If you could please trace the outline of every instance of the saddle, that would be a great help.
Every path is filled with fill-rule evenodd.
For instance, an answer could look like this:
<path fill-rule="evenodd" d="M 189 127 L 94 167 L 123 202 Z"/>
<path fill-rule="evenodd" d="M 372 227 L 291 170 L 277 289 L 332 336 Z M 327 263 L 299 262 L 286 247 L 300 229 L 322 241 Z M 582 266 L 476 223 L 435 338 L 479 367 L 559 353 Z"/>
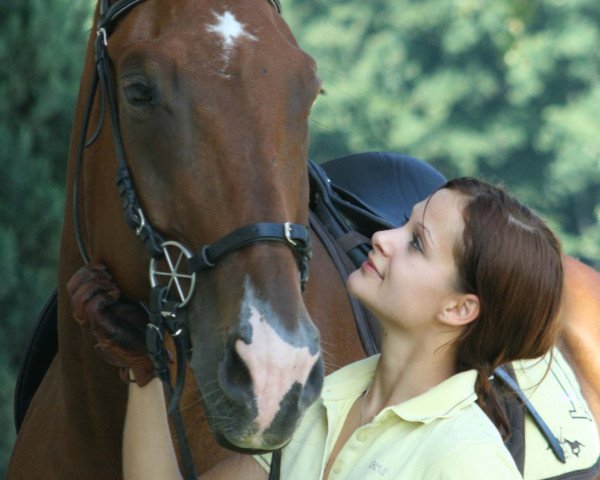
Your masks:
<path fill-rule="evenodd" d="M 332 160 L 320 165 L 309 160 L 310 200 L 309 225 L 323 243 L 343 279 L 363 263 L 371 248 L 369 239 L 377 231 L 402 226 L 410 216 L 413 206 L 430 195 L 445 183 L 445 177 L 432 167 L 419 160 L 398 153 L 378 152 L 357 154 Z M 26 352 L 17 379 L 14 408 L 15 426 L 18 431 L 33 396 L 57 352 L 57 304 L 55 291 L 44 307 L 28 340 Z M 499 381 L 494 383 L 507 412 L 513 432 L 507 446 L 522 474 L 525 468 L 525 418 L 537 428 L 558 460 L 564 462 L 564 455 L 559 441 L 553 434 L 521 389 L 511 365 L 505 365 L 495 372 Z M 380 333 L 377 320 L 355 299 L 350 300 L 365 354 L 369 356 L 380 351 Z M 579 470 L 567 475 L 560 475 L 560 479 L 573 479 L 594 478 L 600 469 L 600 463 L 585 472 Z"/>

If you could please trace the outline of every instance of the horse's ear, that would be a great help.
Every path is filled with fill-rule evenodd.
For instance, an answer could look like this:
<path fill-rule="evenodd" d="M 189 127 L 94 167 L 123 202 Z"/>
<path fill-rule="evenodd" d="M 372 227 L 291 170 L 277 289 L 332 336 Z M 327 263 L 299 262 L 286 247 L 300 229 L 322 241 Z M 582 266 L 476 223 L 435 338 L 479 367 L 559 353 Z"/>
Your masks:
<path fill-rule="evenodd" d="M 438 318 L 442 323 L 457 327 L 462 327 L 474 321 L 479 317 L 480 309 L 480 302 L 478 296 L 474 294 L 458 294 L 460 295 L 453 296 L 444 306 L 443 310 L 439 313 Z"/>

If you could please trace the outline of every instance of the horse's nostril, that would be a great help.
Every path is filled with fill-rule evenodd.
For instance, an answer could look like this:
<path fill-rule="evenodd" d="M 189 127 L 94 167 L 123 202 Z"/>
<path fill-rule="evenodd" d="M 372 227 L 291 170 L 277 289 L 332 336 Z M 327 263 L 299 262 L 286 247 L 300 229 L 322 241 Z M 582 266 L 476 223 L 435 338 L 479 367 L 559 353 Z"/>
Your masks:
<path fill-rule="evenodd" d="M 310 372 L 300 399 L 301 407 L 305 408 L 312 404 L 320 394 L 322 389 L 324 376 L 324 368 L 322 358 L 319 358 L 315 363 Z"/>
<path fill-rule="evenodd" d="M 248 368 L 234 347 L 227 348 L 221 367 L 221 381 L 224 393 L 232 399 L 247 402 L 252 401 L 252 380 Z"/>

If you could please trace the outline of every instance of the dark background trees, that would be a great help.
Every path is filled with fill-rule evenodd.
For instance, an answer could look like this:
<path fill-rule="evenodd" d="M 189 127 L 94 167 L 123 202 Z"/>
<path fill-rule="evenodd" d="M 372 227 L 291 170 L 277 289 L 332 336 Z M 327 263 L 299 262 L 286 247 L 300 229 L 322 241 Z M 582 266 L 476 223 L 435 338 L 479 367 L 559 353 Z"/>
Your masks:
<path fill-rule="evenodd" d="M 37 313 L 56 284 L 57 259 L 63 207 L 65 169 L 69 142 L 71 121 L 81 68 L 92 6 L 88 0 L 17 0 L 0 2 L 0 266 L 1 270 L 0 307 L 2 317 L 0 327 L 0 477 L 4 477 L 6 461 L 14 440 L 14 431 L 12 401 L 16 374 L 25 342 Z"/>
<path fill-rule="evenodd" d="M 283 0 L 284 14 L 303 48 L 316 58 L 326 93 L 315 105 L 311 119 L 311 156 L 320 161 L 350 153 L 367 150 L 396 150 L 430 161 L 448 177 L 467 174 L 504 182 L 511 190 L 542 213 L 558 231 L 568 252 L 600 268 L 600 37 L 600 2 L 591 0 Z M 23 347 L 35 317 L 55 284 L 64 191 L 64 174 L 74 105 L 92 8 L 90 0 L 17 0 L 0 2 L 0 264 L 2 268 L 0 358 L 0 474 L 4 469 L 13 440 L 12 401 L 15 377 Z"/>
<path fill-rule="evenodd" d="M 312 113 L 312 156 L 321 160 L 351 152 L 373 149 L 397 150 L 430 161 L 447 176 L 476 175 L 501 182 L 546 216 L 559 232 L 568 252 L 600 267 L 600 3 L 590 0 L 493 0 L 380 0 L 368 2 L 341 0 L 298 0 L 287 5 L 287 14 L 303 48 L 315 56 L 327 95 L 319 100 Z"/>

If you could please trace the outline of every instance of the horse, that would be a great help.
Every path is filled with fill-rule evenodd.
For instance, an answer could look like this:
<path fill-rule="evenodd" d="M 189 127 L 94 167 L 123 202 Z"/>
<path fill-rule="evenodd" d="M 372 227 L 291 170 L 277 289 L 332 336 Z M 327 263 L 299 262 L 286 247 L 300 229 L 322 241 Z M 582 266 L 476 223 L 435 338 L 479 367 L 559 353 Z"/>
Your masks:
<path fill-rule="evenodd" d="M 277 226 L 282 241 L 261 241 L 227 254 L 214 269 L 199 271 L 194 296 L 187 308 L 191 343 L 196 346 L 190 360 L 215 437 L 231 448 L 264 450 L 284 445 L 306 407 L 318 396 L 324 376 L 318 330 L 310 318 L 301 294 L 302 273 L 308 252 L 299 252 L 298 244 L 306 243 L 308 216 L 307 140 L 309 111 L 321 88 L 314 60 L 300 49 L 280 14 L 278 2 L 271 0 L 224 1 L 204 0 L 149 1 L 124 0 L 111 4 L 102 0 L 97 7 L 81 83 L 68 170 L 69 189 L 60 255 L 58 306 L 58 352 L 31 404 L 15 445 L 9 468 L 9 478 L 114 478 L 120 476 L 120 429 L 123 421 L 125 390 L 93 353 L 93 339 L 72 328 L 72 314 L 63 285 L 82 264 L 79 246 L 84 245 L 92 262 L 106 264 L 127 296 L 149 302 L 147 250 L 123 220 L 121 202 L 113 178 L 116 168 L 133 172 L 133 179 L 120 177 L 119 182 L 133 184 L 140 203 L 133 213 L 165 237 L 196 251 L 245 226 L 266 229 L 270 240 Z M 102 94 L 89 97 L 93 106 L 90 122 L 101 127 L 95 134 L 87 129 L 86 93 L 94 90 L 97 67 Z M 120 165 L 109 123 L 123 138 L 125 163 Z M 90 140 L 82 160 L 79 156 L 80 137 Z M 178 196 L 166 195 L 172 184 L 177 183 Z M 334 303 L 326 307 L 333 318 Z M 342 297 L 341 286 L 332 297 Z"/>
<path fill-rule="evenodd" d="M 9 465 L 8 478 L 69 478 L 108 479 L 121 477 L 121 439 L 127 390 L 111 367 L 94 355 L 94 338 L 76 325 L 64 285 L 83 264 L 81 242 L 92 262 L 105 264 L 127 297 L 150 303 L 148 268 L 152 255 L 126 223 L 113 173 L 120 165 L 109 123 L 122 135 L 124 155 L 145 217 L 138 212 L 136 228 L 143 233 L 142 222 L 152 225 L 164 237 L 199 252 L 241 227 L 263 222 L 282 226 L 283 236 L 275 241 L 257 241 L 228 253 L 211 268 L 199 270 L 186 313 L 193 353 L 180 405 L 197 471 L 202 472 L 229 454 L 227 449 L 258 450 L 277 448 L 287 441 L 305 407 L 317 396 L 324 374 L 364 357 L 366 352 L 353 318 L 353 305 L 344 288 L 344 280 L 315 230 L 309 232 L 312 249 L 311 274 L 302 293 L 301 267 L 288 228 L 308 225 L 307 145 L 309 111 L 321 88 L 314 61 L 301 49 L 271 0 L 120 0 L 111 6 L 100 0 L 88 46 L 74 122 L 67 175 L 68 183 L 58 277 L 58 340 L 59 348 L 30 405 L 20 429 Z M 596 415 L 600 419 L 598 360 L 593 347 L 600 344 L 597 314 L 600 310 L 600 275 L 576 261 L 567 259 L 567 298 L 563 312 L 566 322 L 564 345 Z M 91 123 L 100 126 L 93 134 L 84 125 L 86 94 L 94 82 L 96 44 L 105 44 L 112 65 L 118 116 L 105 120 L 102 96 L 93 96 Z M 98 29 L 103 8 L 119 22 Z M 81 163 L 78 159 L 81 139 L 91 137 Z M 266 391 L 254 391 L 260 383 Z"/>

